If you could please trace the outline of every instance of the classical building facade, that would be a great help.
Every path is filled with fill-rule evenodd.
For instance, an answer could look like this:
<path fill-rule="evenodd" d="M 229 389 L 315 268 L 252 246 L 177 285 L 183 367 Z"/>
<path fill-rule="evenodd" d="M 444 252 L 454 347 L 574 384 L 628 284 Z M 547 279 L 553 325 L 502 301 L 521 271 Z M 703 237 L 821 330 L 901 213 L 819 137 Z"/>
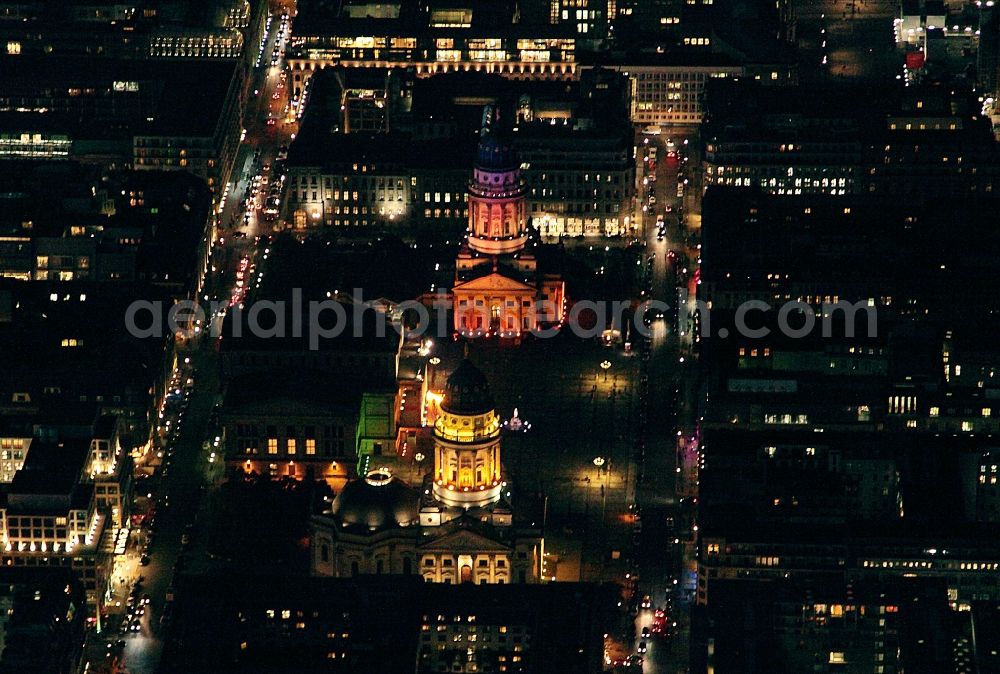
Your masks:
<path fill-rule="evenodd" d="M 500 422 L 484 375 L 469 361 L 463 361 L 447 380 L 434 431 L 434 467 L 419 490 L 408 485 L 384 468 L 371 469 L 363 478 L 349 482 L 335 498 L 329 511 L 313 517 L 311 524 L 311 573 L 320 576 L 348 577 L 360 574 L 421 574 L 428 582 L 490 584 L 539 582 L 544 548 L 540 518 L 519 510 L 515 519 L 500 458 Z"/>
<path fill-rule="evenodd" d="M 556 275 L 546 274 L 539 269 L 535 255 L 528 249 L 529 239 L 526 204 L 527 189 L 513 145 L 488 128 L 483 128 L 472 179 L 468 188 L 468 233 L 456 261 L 456 280 L 452 289 L 455 331 L 466 336 L 485 336 L 518 337 L 522 334 L 561 321 L 565 296 L 563 280 Z"/>

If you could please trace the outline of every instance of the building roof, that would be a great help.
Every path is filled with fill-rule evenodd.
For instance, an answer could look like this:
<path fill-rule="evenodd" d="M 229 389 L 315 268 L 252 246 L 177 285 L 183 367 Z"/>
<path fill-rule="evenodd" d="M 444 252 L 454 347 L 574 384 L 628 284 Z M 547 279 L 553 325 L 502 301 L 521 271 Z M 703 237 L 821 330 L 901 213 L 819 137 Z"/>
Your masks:
<path fill-rule="evenodd" d="M 393 475 L 386 469 L 381 468 L 369 472 L 364 478 L 349 481 L 333 501 L 332 513 L 342 526 L 363 529 L 374 532 L 396 527 L 404 527 L 414 525 L 419 521 L 419 495 L 417 491 Z"/>
<path fill-rule="evenodd" d="M 725 53 L 712 52 L 697 48 L 674 48 L 662 52 L 646 51 L 580 52 L 580 64 L 585 67 L 605 67 L 617 70 L 627 70 L 631 67 L 696 68 L 719 68 L 740 69 L 740 62 Z"/>
<path fill-rule="evenodd" d="M 313 416 L 334 417 L 344 415 L 357 416 L 363 391 L 381 390 L 379 383 L 367 377 L 363 387 L 355 379 L 338 377 L 335 386 L 330 377 L 306 376 L 299 372 L 294 373 L 269 371 L 237 377 L 227 382 L 223 402 L 223 413 L 229 417 L 259 415 L 271 417 L 286 415 L 301 417 Z"/>
<path fill-rule="evenodd" d="M 354 307 L 341 303 L 342 312 L 324 309 L 321 316 L 319 307 L 311 317 L 308 302 L 300 300 L 298 317 L 295 310 L 277 312 L 282 323 L 276 323 L 275 312 L 265 309 L 256 314 L 251 303 L 245 310 L 230 310 L 225 319 L 221 347 L 223 351 L 293 351 L 318 350 L 322 351 L 398 353 L 401 341 L 400 333 L 385 314 L 366 308 L 357 319 L 352 314 Z M 294 307 L 296 300 L 286 300 L 286 307 Z M 310 320 L 317 320 L 316 326 L 305 324 Z M 315 345 L 310 346 L 310 340 L 315 337 Z"/>
<path fill-rule="evenodd" d="M 30 110 L 37 105 L 49 109 L 45 114 L 63 114 L 64 128 L 46 123 L 44 130 L 61 130 L 76 136 L 82 133 L 103 138 L 122 134 L 151 135 L 213 136 L 227 99 L 238 65 L 235 60 L 139 60 L 73 55 L 61 56 L 23 54 L 15 56 L 0 56 L 0 90 L 15 99 L 20 98 Z M 45 117 L 0 116 L 0 123 L 37 126 Z M 94 95 L 75 97 L 65 94 L 65 90 L 93 89 Z M 53 91 L 64 92 L 56 96 Z"/>
<path fill-rule="evenodd" d="M 485 133 L 480 139 L 477 150 L 476 167 L 482 170 L 495 172 L 510 171 L 516 169 L 518 165 L 517 155 L 512 143 L 496 131 Z"/>
<path fill-rule="evenodd" d="M 330 133 L 327 127 L 329 120 L 318 120 L 314 123 L 304 122 L 302 131 L 290 145 L 287 163 L 288 167 L 319 167 L 331 171 L 354 172 L 357 164 L 376 165 L 378 174 L 388 174 L 394 169 L 398 175 L 405 175 L 411 167 L 446 170 L 453 169 L 468 171 L 474 155 L 472 140 L 450 139 L 447 143 L 436 140 L 415 140 L 405 134 Z"/>
<path fill-rule="evenodd" d="M 485 413 L 494 409 L 494 403 L 486 377 L 470 360 L 464 359 L 448 378 L 445 387 L 444 399 L 441 404 L 442 410 L 449 413 L 463 415 L 475 415 Z"/>
<path fill-rule="evenodd" d="M 27 496 L 26 505 L 31 501 L 30 496 L 68 498 L 75 502 L 87 499 L 87 495 L 80 495 L 76 487 L 89 455 L 89 439 L 80 438 L 54 444 L 50 443 L 33 443 L 22 468 L 14 476 L 8 492 L 9 505 L 13 506 Z"/>

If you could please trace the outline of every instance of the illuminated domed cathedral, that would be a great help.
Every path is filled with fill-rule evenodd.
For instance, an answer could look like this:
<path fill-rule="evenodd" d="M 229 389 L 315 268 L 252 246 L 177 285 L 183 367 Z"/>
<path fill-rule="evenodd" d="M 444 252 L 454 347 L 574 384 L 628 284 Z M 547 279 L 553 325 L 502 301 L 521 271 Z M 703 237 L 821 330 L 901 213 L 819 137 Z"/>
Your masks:
<path fill-rule="evenodd" d="M 501 461 L 501 424 L 485 375 L 466 359 L 449 376 L 433 422 L 433 472 L 425 476 L 421 490 L 412 488 L 383 468 L 375 469 L 362 478 L 349 482 L 333 501 L 331 509 L 311 520 L 311 568 L 313 575 L 344 577 L 366 573 L 420 573 L 428 582 L 530 583 L 539 581 L 543 554 L 542 513 L 515 512 L 511 505 L 509 486 Z"/>
<path fill-rule="evenodd" d="M 434 423 L 434 453 L 433 496 L 442 503 L 455 507 L 486 506 L 499 501 L 502 490 L 500 452 L 500 422 L 484 375 L 468 360 L 464 360 L 449 378 L 439 414 Z"/>
<path fill-rule="evenodd" d="M 492 107 L 487 107 L 472 177 L 468 187 L 468 234 L 457 257 L 455 283 L 452 289 L 455 331 L 466 336 L 519 337 L 522 333 L 557 324 L 562 320 L 564 307 L 564 283 L 558 275 L 545 273 L 539 269 L 533 250 L 537 245 L 526 217 L 526 186 L 513 144 L 495 127 L 495 116 Z"/>

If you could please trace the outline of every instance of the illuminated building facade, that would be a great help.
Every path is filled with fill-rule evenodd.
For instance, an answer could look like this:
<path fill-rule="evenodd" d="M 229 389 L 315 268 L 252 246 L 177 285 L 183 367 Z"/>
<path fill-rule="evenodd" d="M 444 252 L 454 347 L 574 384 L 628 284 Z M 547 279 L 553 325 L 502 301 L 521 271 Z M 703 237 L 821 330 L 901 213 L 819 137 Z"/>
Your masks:
<path fill-rule="evenodd" d="M 386 323 L 384 315 L 367 311 L 355 325 L 359 333 L 350 328 L 309 348 L 308 337 L 297 336 L 290 321 L 281 337 L 254 336 L 243 314 L 239 327 L 227 322 L 221 346 L 221 369 L 226 388 L 220 415 L 227 468 L 233 471 L 252 472 L 279 478 L 344 480 L 350 467 L 360 458 L 389 453 L 395 441 L 400 403 L 397 382 L 402 335 Z M 331 387 L 331 378 L 338 383 Z"/>
<path fill-rule="evenodd" d="M 126 3 L 96 1 L 79 4 L 60 5 L 55 13 L 47 2 L 0 2 L 0 49 L 11 55 L 95 55 L 107 59 L 124 58 L 132 60 L 185 58 L 242 60 L 249 71 L 268 16 L 266 3 L 255 0 L 224 0 L 215 3 L 203 12 L 189 12 L 183 1 Z"/>
<path fill-rule="evenodd" d="M 111 512 L 101 509 L 96 494 L 96 484 L 83 471 L 89 462 L 91 441 L 81 439 L 52 444 L 34 443 L 24 465 L 9 485 L 0 509 L 0 540 L 3 546 L 0 563 L 10 566 L 32 567 L 45 566 L 69 567 L 75 572 L 86 590 L 88 603 L 96 607 L 102 600 L 112 565 L 115 529 Z"/>
<path fill-rule="evenodd" d="M 226 453 L 226 466 L 232 471 L 298 479 L 345 479 L 349 466 L 356 462 L 355 441 L 358 432 L 360 395 L 350 395 L 299 379 L 292 386 L 277 381 L 270 375 L 266 378 L 244 377 L 232 380 L 227 388 L 220 417 Z M 383 407 L 393 409 L 394 397 L 389 393 Z M 388 423 L 392 426 L 392 414 Z"/>
<path fill-rule="evenodd" d="M 399 134 L 340 133 L 317 136 L 307 123 L 290 148 L 283 218 L 291 229 L 300 230 L 322 226 L 397 231 L 404 237 L 420 229 L 460 231 L 467 214 L 463 187 L 467 174 L 466 152 L 457 150 L 454 144 L 417 140 Z"/>
<path fill-rule="evenodd" d="M 636 125 L 697 125 L 701 123 L 704 113 L 705 84 L 712 79 L 736 77 L 743 74 L 743 66 L 721 54 L 696 54 L 666 55 L 659 57 L 648 57 L 644 60 L 635 60 L 622 64 L 601 64 L 606 68 L 626 73 L 631 84 L 630 115 L 632 123 Z"/>
<path fill-rule="evenodd" d="M 177 289 L 193 282 L 198 267 L 192 263 L 192 253 L 207 255 L 207 245 L 202 239 L 211 198 L 203 182 L 189 175 L 124 172 L 116 174 L 114 179 L 102 182 L 99 168 L 70 161 L 56 165 L 49 185 L 42 186 L 40 171 L 22 168 L 5 174 L 9 188 L 16 184 L 23 192 L 4 204 L 13 221 L 0 238 L 0 277 L 45 282 L 74 282 L 120 284 L 156 280 Z M 64 195 L 90 193 L 90 202 L 82 208 L 59 204 Z M 79 342 L 67 343 L 61 347 L 80 346 Z M 165 218 L 171 219 L 170 227 L 162 226 Z M 86 291 L 72 296 L 87 298 Z M 157 254 L 146 254 L 155 248 Z"/>
<path fill-rule="evenodd" d="M 522 332 L 536 330 L 543 325 L 557 323 L 561 320 L 564 298 L 564 283 L 560 277 L 540 274 L 534 254 L 526 250 L 529 238 L 526 217 L 526 185 L 521 174 L 521 165 L 512 144 L 487 127 L 482 130 L 473 176 L 468 188 L 468 236 L 456 259 L 456 282 L 452 289 L 455 331 L 470 336 L 519 337 Z M 488 107 L 485 117 L 492 115 L 492 109 Z"/>
<path fill-rule="evenodd" d="M 871 195 L 990 198 L 1000 181 L 998 146 L 989 123 L 978 114 L 979 104 L 959 92 L 945 93 L 930 87 L 907 87 L 906 92 L 879 101 L 877 106 L 848 107 L 844 103 L 865 94 L 852 90 L 833 92 L 811 88 L 761 86 L 765 82 L 713 82 L 706 92 L 712 113 L 704 128 L 704 184 L 755 188 L 765 193 L 786 196 L 821 194 L 838 196 Z"/>
<path fill-rule="evenodd" d="M 121 528 L 128 522 L 131 510 L 133 487 L 133 463 L 130 454 L 124 451 L 121 438 L 124 420 L 116 416 L 104 415 L 97 420 L 90 444 L 90 454 L 85 472 L 94 483 L 96 506 L 99 511 L 109 516 L 112 527 Z"/>
<path fill-rule="evenodd" d="M 95 55 L 79 56 L 0 55 L 0 112 L 7 113 L 0 128 L 0 158 L 78 159 L 116 169 L 130 165 L 138 170 L 188 171 L 204 179 L 215 193 L 228 180 L 241 132 L 241 108 L 246 86 L 244 65 L 233 59 L 177 61 L 169 59 L 128 60 Z M 180 91 L 196 91 L 198 96 L 178 96 Z"/>
<path fill-rule="evenodd" d="M 523 174 L 530 188 L 527 195 L 528 213 L 533 226 L 543 240 L 553 240 L 561 238 L 610 241 L 622 238 L 632 232 L 633 224 L 631 217 L 635 194 L 635 162 L 633 156 L 633 130 L 629 125 L 612 129 L 574 129 L 563 125 L 539 123 L 520 127 L 516 139 L 524 168 Z"/>
<path fill-rule="evenodd" d="M 133 140 L 133 166 L 138 170 L 186 170 L 204 179 L 213 193 L 220 194 L 231 173 L 240 140 L 242 119 L 241 103 L 244 84 L 241 71 L 229 63 L 198 64 L 199 72 L 207 66 L 219 69 L 207 72 L 203 86 L 210 94 L 207 107 L 199 103 L 197 113 L 191 109 L 190 114 L 202 120 L 200 124 L 177 124 L 177 119 L 169 115 L 143 127 L 137 128 Z M 178 115 L 187 115 L 182 111 L 174 111 Z"/>
<path fill-rule="evenodd" d="M 615 3 L 616 15 L 613 19 L 616 35 L 640 35 L 644 33 L 655 33 L 661 37 L 665 31 L 678 28 L 685 8 L 685 0 L 617 0 Z"/>
<path fill-rule="evenodd" d="M 459 507 L 479 506 L 497 502 L 501 493 L 500 420 L 490 396 L 487 382 L 481 372 L 466 359 L 448 379 L 446 390 L 434 427 L 434 458 L 433 493 L 438 500 L 447 505 Z"/>
<path fill-rule="evenodd" d="M 543 79 L 572 80 L 576 72 L 575 41 L 563 28 L 543 27 L 522 36 L 473 37 L 461 31 L 436 31 L 419 36 L 400 37 L 388 35 L 365 36 L 353 34 L 349 25 L 341 30 L 349 34 L 317 36 L 300 35 L 298 25 L 286 54 L 293 84 L 293 95 L 300 95 L 313 72 L 326 66 L 341 65 L 348 67 L 412 67 L 420 77 L 443 73 L 469 71 L 494 73 L 517 79 Z"/>
<path fill-rule="evenodd" d="M 489 255 L 502 255 L 520 252 L 527 242 L 525 202 L 526 187 L 520 171 L 519 163 L 512 147 L 490 133 L 480 141 L 478 157 L 468 189 L 469 203 L 468 245 L 473 251 Z"/>
<path fill-rule="evenodd" d="M 311 570 L 313 575 L 347 577 L 363 574 L 421 574 L 427 582 L 488 584 L 535 583 L 540 579 L 543 550 L 540 515 L 518 510 L 516 519 L 500 459 L 500 422 L 484 375 L 469 361 L 463 361 L 447 380 L 434 430 L 434 471 L 425 477 L 422 491 L 409 486 L 385 468 L 377 468 L 348 483 L 335 498 L 329 511 L 313 517 L 311 525 Z"/>
<path fill-rule="evenodd" d="M 218 58 L 239 58 L 244 52 L 244 35 L 236 30 L 219 30 L 214 31 L 190 31 L 186 34 L 175 31 L 158 31 L 149 37 L 149 56 L 154 57 Z"/>
<path fill-rule="evenodd" d="M 30 428 L 26 429 L 5 429 L 0 436 L 0 482 L 10 483 L 14 476 L 23 466 L 25 459 L 33 441 Z"/>
<path fill-rule="evenodd" d="M 438 674 L 442 672 L 598 674 L 603 671 L 604 635 L 611 623 L 606 606 L 614 603 L 607 585 L 563 583 L 505 586 L 469 584 L 458 586 L 424 582 L 419 577 L 371 576 L 354 578 L 302 577 L 284 573 L 233 572 L 222 575 L 191 575 L 175 603 L 173 624 L 189 633 L 185 639 L 170 639 L 160 669 L 166 674 L 189 672 L 193 661 L 204 671 L 221 672 L 228 668 L 259 669 L 264 662 L 266 671 Z"/>
<path fill-rule="evenodd" d="M 484 73 L 452 73 L 419 79 L 411 69 L 335 67 L 325 68 L 312 79 L 302 126 L 289 150 L 282 221 L 296 231 L 325 226 L 391 230 L 407 239 L 427 230 L 453 238 L 472 224 L 473 245 L 484 255 L 518 256 L 530 276 L 529 222 L 543 238 L 622 238 L 630 232 L 635 190 L 633 131 L 628 115 L 628 77 L 595 67 L 581 73 L 579 82 L 518 81 Z M 515 164 L 499 167 L 477 165 L 470 183 L 467 165 L 478 160 L 478 138 L 470 132 L 471 108 L 486 100 L 517 122 L 508 138 L 492 137 L 493 153 L 517 150 L 501 159 Z M 356 101 L 351 92 L 363 92 Z"/>
<path fill-rule="evenodd" d="M 67 134 L 58 132 L 41 132 L 26 129 L 22 130 L 8 130 L 0 133 L 0 157 L 7 159 L 21 159 L 44 160 L 69 159 L 72 148 L 72 140 Z"/>
<path fill-rule="evenodd" d="M 597 32 L 597 10 L 566 7 L 568 20 L 562 21 L 558 8 L 554 17 L 528 23 L 520 20 L 522 8 L 504 3 L 477 3 L 471 6 L 431 7 L 407 3 L 342 4 L 339 10 L 332 10 L 327 3 L 304 2 L 300 4 L 293 35 L 286 51 L 291 92 L 294 98 L 302 96 L 312 73 L 327 66 L 412 68 L 418 77 L 451 72 L 473 72 L 494 73 L 513 79 L 571 80 L 575 77 L 578 28 L 586 28 L 586 33 Z M 523 8 L 527 14 L 542 7 L 542 2 Z M 577 21 L 576 14 L 587 11 L 588 19 Z"/>

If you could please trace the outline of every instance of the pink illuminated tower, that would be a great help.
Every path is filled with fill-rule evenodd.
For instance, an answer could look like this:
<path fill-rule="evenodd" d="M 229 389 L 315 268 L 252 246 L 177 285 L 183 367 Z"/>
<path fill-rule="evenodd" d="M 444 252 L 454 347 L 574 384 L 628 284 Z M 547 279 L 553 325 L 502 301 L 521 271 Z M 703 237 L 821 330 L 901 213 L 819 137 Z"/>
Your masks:
<path fill-rule="evenodd" d="M 495 337 L 519 339 L 523 333 L 561 322 L 565 307 L 564 285 L 560 275 L 540 272 L 534 252 L 537 242 L 529 239 L 526 202 L 527 187 L 512 142 L 495 128 L 495 114 L 492 107 L 487 107 L 472 176 L 468 188 L 468 224 L 467 237 L 456 259 L 456 279 L 452 289 L 455 332 L 468 337 Z"/>
<path fill-rule="evenodd" d="M 522 250 L 527 242 L 526 201 L 526 187 L 515 152 L 510 144 L 488 130 L 480 142 L 472 178 L 468 187 L 468 245 L 474 251 L 488 255 L 503 255 L 516 253 Z"/>

